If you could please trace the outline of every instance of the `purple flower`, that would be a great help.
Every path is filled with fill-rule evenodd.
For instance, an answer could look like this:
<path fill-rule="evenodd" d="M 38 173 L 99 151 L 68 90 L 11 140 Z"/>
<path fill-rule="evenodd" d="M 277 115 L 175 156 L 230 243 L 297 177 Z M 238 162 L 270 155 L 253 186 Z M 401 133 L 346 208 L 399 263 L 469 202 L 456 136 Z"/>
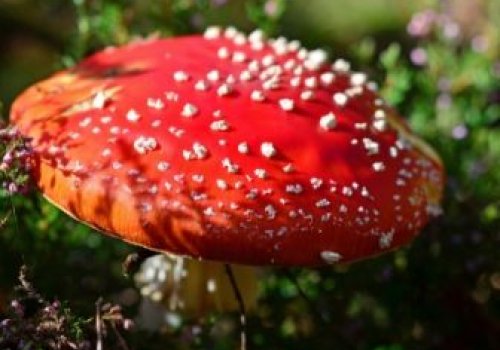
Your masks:
<path fill-rule="evenodd" d="M 19 188 L 17 184 L 13 183 L 9 183 L 7 189 L 9 193 L 14 194 L 18 192 Z"/>
<path fill-rule="evenodd" d="M 410 53 L 410 59 L 413 64 L 417 66 L 423 66 L 428 63 L 428 58 L 427 53 L 424 48 L 418 47 L 413 49 Z"/>
<path fill-rule="evenodd" d="M 4 127 L 0 124 L 0 187 L 12 194 L 17 193 L 22 194 L 26 193 L 28 189 L 27 176 L 32 168 L 33 152 L 29 144 L 29 140 L 21 135 L 16 128 L 8 127 Z"/>
<path fill-rule="evenodd" d="M 418 37 L 424 37 L 429 35 L 435 22 L 437 18 L 437 14 L 432 10 L 427 10 L 414 14 L 407 26 L 407 31 L 411 36 Z"/>
<path fill-rule="evenodd" d="M 451 87 L 451 83 L 450 79 L 443 77 L 439 78 L 437 85 L 440 92 L 446 92 L 450 91 Z"/>
<path fill-rule="evenodd" d="M 211 4 L 215 7 L 220 7 L 225 5 L 226 3 L 227 5 L 228 0 L 211 0 Z"/>
<path fill-rule="evenodd" d="M 492 68 L 493 75 L 498 78 L 500 78 L 500 61 L 496 62 L 495 62 Z"/>
<path fill-rule="evenodd" d="M 469 177 L 473 179 L 477 179 L 483 175 L 488 171 L 488 167 L 486 163 L 482 160 L 476 160 L 471 164 L 469 165 L 468 170 Z"/>
<path fill-rule="evenodd" d="M 463 242 L 463 238 L 462 236 L 458 234 L 455 234 L 451 236 L 450 240 L 452 244 L 453 245 L 457 246 L 462 244 Z"/>
<path fill-rule="evenodd" d="M 450 19 L 446 18 L 443 21 L 442 30 L 443 36 L 448 39 L 450 40 L 454 40 L 458 39 L 461 34 L 461 29 L 459 25 L 454 21 Z"/>
<path fill-rule="evenodd" d="M 394 275 L 394 271 L 392 266 L 388 265 L 382 269 L 380 276 L 382 281 L 387 281 L 391 280 Z"/>
<path fill-rule="evenodd" d="M 461 140 L 466 138 L 468 135 L 468 128 L 463 124 L 459 124 L 452 129 L 452 137 L 457 140 Z"/>
<path fill-rule="evenodd" d="M 11 305 L 11 307 L 16 315 L 21 318 L 24 317 L 24 308 L 22 304 L 17 300 L 12 300 Z"/>
<path fill-rule="evenodd" d="M 11 164 L 13 160 L 13 156 L 11 151 L 7 151 L 4 155 L 2 160 L 2 164 L 3 163 L 7 164 L 7 166 Z"/>
<path fill-rule="evenodd" d="M 53 301 L 51 306 L 56 310 L 59 310 L 61 306 L 61 304 L 59 300 L 54 300 L 56 301 Z"/>
<path fill-rule="evenodd" d="M 275 17 L 278 13 L 278 4 L 276 0 L 267 0 L 264 6 L 264 12 L 270 17 Z"/>
<path fill-rule="evenodd" d="M 489 47 L 489 42 L 487 37 L 483 35 L 478 35 L 474 37 L 473 37 L 471 41 L 471 48 L 475 51 L 479 53 L 483 53 L 487 51 Z"/>
<path fill-rule="evenodd" d="M 125 319 L 123 322 L 123 329 L 129 331 L 127 330 L 131 330 L 134 326 L 134 324 L 133 320 L 129 319 Z"/>
<path fill-rule="evenodd" d="M 449 109 L 452 103 L 452 98 L 450 94 L 448 93 L 442 93 L 437 97 L 436 104 L 436 108 L 442 110 Z"/>
<path fill-rule="evenodd" d="M 10 319 L 5 319 L 1 321 L 0 324 L 0 328 L 6 328 L 10 325 L 11 321 Z"/>
<path fill-rule="evenodd" d="M 191 18 L 191 22 L 192 26 L 199 29 L 203 27 L 205 23 L 205 20 L 202 14 L 198 13 L 195 13 Z"/>

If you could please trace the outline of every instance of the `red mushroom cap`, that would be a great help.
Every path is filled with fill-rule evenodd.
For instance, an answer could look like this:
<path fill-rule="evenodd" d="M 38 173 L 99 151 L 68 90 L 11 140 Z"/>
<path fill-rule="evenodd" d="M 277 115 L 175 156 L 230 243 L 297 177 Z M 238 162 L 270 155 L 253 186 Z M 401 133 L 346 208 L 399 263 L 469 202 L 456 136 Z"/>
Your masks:
<path fill-rule="evenodd" d="M 375 84 L 367 81 L 364 73 L 350 72 L 348 63 L 342 59 L 329 64 L 322 50 L 307 51 L 297 42 L 282 38 L 267 40 L 259 30 L 247 36 L 233 29 L 209 28 L 204 36 L 141 40 L 119 48 L 110 47 L 88 58 L 74 68 L 60 73 L 28 89 L 13 104 L 11 117 L 22 133 L 32 138 L 39 162 L 34 175 L 44 195 L 68 214 L 108 234 L 145 247 L 205 259 L 260 265 L 313 266 L 357 260 L 391 250 L 410 241 L 438 209 L 443 185 L 443 171 L 440 159 L 429 146 L 412 134 L 404 122 L 377 94 Z"/>

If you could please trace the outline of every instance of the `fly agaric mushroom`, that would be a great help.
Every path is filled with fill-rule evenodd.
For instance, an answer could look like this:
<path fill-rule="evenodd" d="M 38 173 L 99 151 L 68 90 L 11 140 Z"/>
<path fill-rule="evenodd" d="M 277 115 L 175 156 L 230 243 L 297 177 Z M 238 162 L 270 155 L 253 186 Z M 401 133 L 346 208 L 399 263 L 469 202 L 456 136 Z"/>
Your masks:
<path fill-rule="evenodd" d="M 175 38 L 140 40 L 119 48 L 111 47 L 93 55 L 77 65 L 29 88 L 14 103 L 10 117 L 23 134 L 32 139 L 38 160 L 34 177 L 45 197 L 68 214 L 105 233 L 140 246 L 195 258 L 254 265 L 313 266 L 354 261 L 394 249 L 409 242 L 439 209 L 443 180 L 443 166 L 437 154 L 412 133 L 401 117 L 382 100 L 364 74 L 350 71 L 350 64 L 340 58 L 330 65 L 323 50 L 307 50 L 297 42 L 282 38 L 268 39 L 259 31 L 246 35 L 235 30 L 212 27 L 205 34 Z"/>

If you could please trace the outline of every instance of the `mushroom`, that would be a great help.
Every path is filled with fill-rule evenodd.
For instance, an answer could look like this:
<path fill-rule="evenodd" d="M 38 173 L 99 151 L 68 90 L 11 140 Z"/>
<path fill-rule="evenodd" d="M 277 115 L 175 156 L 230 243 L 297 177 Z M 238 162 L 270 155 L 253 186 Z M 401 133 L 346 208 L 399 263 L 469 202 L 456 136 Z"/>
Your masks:
<path fill-rule="evenodd" d="M 16 99 L 11 111 L 11 118 L 21 132 L 32 139 L 38 162 L 33 175 L 45 197 L 71 216 L 107 234 L 150 249 L 194 258 L 253 265 L 314 266 L 353 261 L 377 255 L 408 243 L 439 209 L 443 180 L 443 167 L 439 156 L 423 141 L 413 134 L 400 116 L 380 98 L 373 83 L 363 73 L 351 72 L 349 63 L 341 59 L 328 63 L 324 51 L 303 49 L 298 42 L 282 39 L 266 39 L 260 31 L 247 36 L 233 30 L 210 27 L 205 34 L 165 39 L 142 39 L 121 47 L 110 47 L 89 57 L 74 68 L 61 72 L 29 88 Z"/>

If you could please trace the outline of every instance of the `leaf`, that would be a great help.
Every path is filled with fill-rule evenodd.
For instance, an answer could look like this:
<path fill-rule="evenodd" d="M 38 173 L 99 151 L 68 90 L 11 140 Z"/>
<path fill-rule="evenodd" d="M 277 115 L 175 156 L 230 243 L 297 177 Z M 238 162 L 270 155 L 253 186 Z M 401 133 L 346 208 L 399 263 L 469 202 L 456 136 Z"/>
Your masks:
<path fill-rule="evenodd" d="M 401 55 L 401 48 L 399 44 L 397 43 L 392 43 L 388 48 L 381 53 L 380 57 L 380 61 L 382 65 L 386 70 L 391 70 L 389 69 L 395 68 Z"/>

